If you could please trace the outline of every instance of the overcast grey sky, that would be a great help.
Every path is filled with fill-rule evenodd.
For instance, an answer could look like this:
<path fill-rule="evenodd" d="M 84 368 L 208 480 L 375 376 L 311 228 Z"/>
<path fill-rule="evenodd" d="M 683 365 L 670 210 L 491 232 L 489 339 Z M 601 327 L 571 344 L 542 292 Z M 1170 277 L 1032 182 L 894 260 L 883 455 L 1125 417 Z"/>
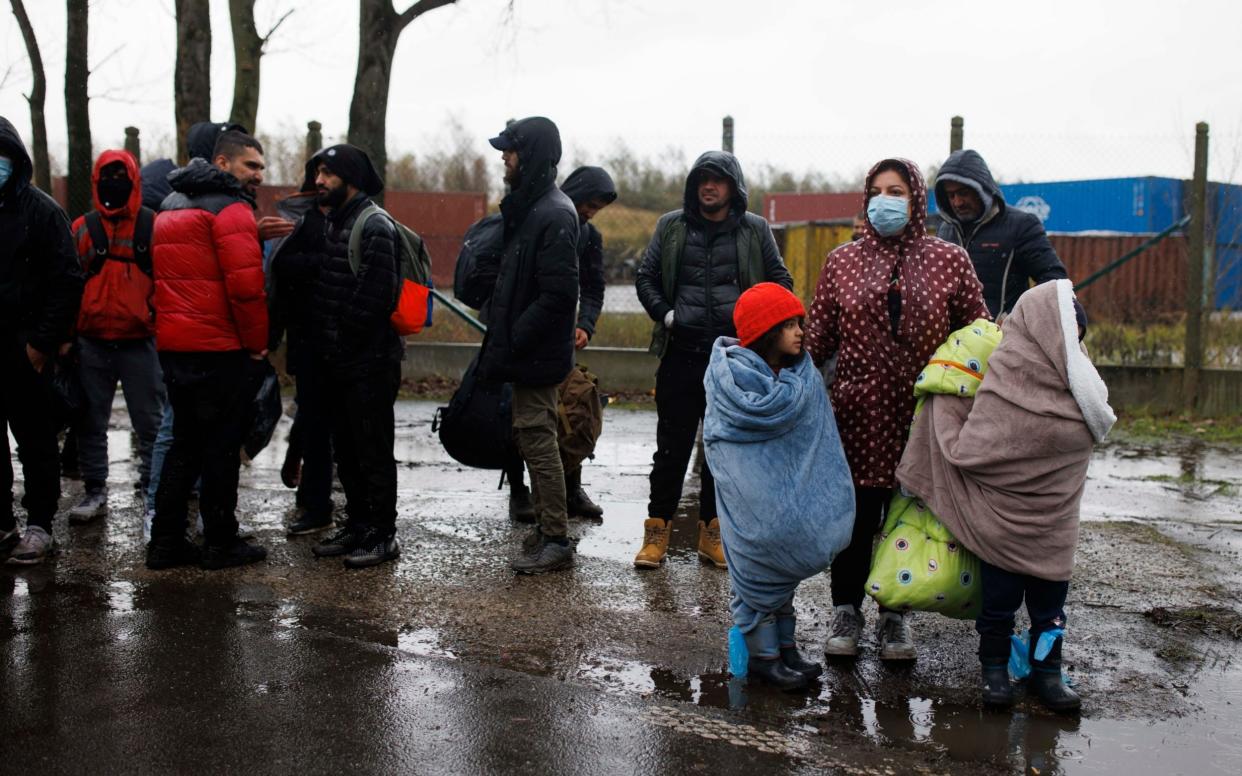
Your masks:
<path fill-rule="evenodd" d="M 1194 121 L 1212 123 L 1214 178 L 1242 180 L 1242 59 L 1237 55 L 1242 3 L 1229 0 L 1045 0 L 1041 2 L 888 0 L 688 1 L 516 0 L 511 18 L 505 0 L 464 0 L 422 17 L 404 32 L 396 57 L 388 121 L 390 154 L 427 148 L 454 118 L 487 150 L 486 141 L 510 117 L 543 114 L 557 121 L 573 157 L 588 162 L 622 140 L 643 153 L 677 149 L 686 161 L 720 142 L 720 118 L 727 113 L 737 121 L 736 151 L 747 168 L 766 163 L 851 177 L 883 155 L 903 155 L 927 165 L 944 157 L 951 114 L 965 115 L 967 144 L 980 150 L 1003 179 L 1043 180 L 1144 175 L 1190 176 Z M 358 47 L 357 3 L 352 0 L 258 0 L 260 30 L 290 7 L 297 9 L 276 35 L 263 65 L 260 131 L 302 133 L 308 119 L 322 120 L 329 141 L 345 133 Z M 124 125 L 137 124 L 149 141 L 172 135 L 173 0 L 94 0 L 91 5 L 92 124 L 96 145 L 120 144 Z M 41 44 L 49 81 L 48 124 L 54 150 L 63 146 L 64 4 L 58 0 L 26 0 Z M 16 23 L 6 6 L 0 16 L 0 109 L 28 137 L 29 67 Z M 213 0 L 213 118 L 224 119 L 231 103 L 232 55 L 226 0 Z"/>

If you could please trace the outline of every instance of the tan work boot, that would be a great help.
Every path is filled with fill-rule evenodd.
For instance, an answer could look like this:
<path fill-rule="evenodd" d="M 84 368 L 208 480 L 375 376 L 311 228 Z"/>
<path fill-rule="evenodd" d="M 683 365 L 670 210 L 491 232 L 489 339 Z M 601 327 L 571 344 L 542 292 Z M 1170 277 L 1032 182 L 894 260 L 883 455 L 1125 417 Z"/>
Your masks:
<path fill-rule="evenodd" d="M 667 552 L 671 530 L 671 523 L 660 518 L 648 518 L 644 523 L 644 542 L 634 561 L 635 566 L 641 568 L 658 568 L 664 560 Z"/>
<path fill-rule="evenodd" d="M 698 553 L 700 557 L 710 562 L 720 569 L 727 569 L 727 563 L 723 550 L 720 535 L 719 519 L 715 518 L 705 525 L 700 520 L 700 529 L 698 543 Z"/>

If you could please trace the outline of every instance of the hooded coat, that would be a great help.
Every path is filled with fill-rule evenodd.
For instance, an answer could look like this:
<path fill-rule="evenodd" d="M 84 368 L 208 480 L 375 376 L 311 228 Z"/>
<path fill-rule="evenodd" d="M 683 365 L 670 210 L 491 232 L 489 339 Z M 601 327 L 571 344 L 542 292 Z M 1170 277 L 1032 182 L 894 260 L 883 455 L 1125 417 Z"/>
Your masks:
<path fill-rule="evenodd" d="M 167 177 L 178 168 L 172 159 L 163 158 L 151 162 L 141 168 L 142 190 L 142 204 L 157 212 L 161 209 L 162 202 L 174 190 Z M 248 131 L 243 125 L 225 122 L 199 122 L 192 125 L 187 133 L 187 152 L 190 159 L 201 158 L 210 162 L 216 141 L 221 133 L 228 130 Z"/>
<path fill-rule="evenodd" d="M 592 224 L 584 221 L 579 217 L 580 228 L 577 248 L 579 275 L 579 308 L 577 326 L 592 337 L 603 306 L 606 281 L 604 266 L 602 233 Z M 561 185 L 561 191 L 568 196 L 576 207 L 583 203 L 597 200 L 606 203 L 612 203 L 617 197 L 615 185 L 611 177 L 602 167 L 582 166 L 571 173 Z"/>
<path fill-rule="evenodd" d="M 267 348 L 268 324 L 261 250 L 251 201 L 236 178 L 199 157 L 168 177 L 173 189 L 156 218 L 152 252 L 154 273 L 157 349 L 162 352 L 221 352 L 245 350 L 257 353 Z"/>
<path fill-rule="evenodd" d="M 926 234 L 927 189 L 917 165 L 905 159 L 887 159 L 877 164 L 867 175 L 864 190 L 869 191 L 880 167 L 893 162 L 907 171 L 911 186 L 909 223 L 901 233 L 884 239 L 868 220 L 863 237 L 832 250 L 821 273 L 807 319 L 805 345 L 818 365 L 837 354 L 836 376 L 831 390 L 833 407 L 855 484 L 862 487 L 891 488 L 915 408 L 913 389 L 916 378 L 949 333 L 978 318 L 989 318 L 978 279 L 964 250 Z M 889 298 L 901 300 L 895 335 Z"/>
<path fill-rule="evenodd" d="M 52 355 L 71 337 L 81 298 L 84 278 L 78 263 L 66 214 L 52 198 L 31 184 L 33 165 L 17 131 L 7 119 L 0 117 L 0 154 L 12 160 L 13 172 L 0 191 L 0 347 L 23 349 L 28 344 L 45 355 Z"/>
<path fill-rule="evenodd" d="M 985 302 L 992 316 L 1012 310 L 1021 294 L 1028 289 L 1031 281 L 1037 284 L 1068 277 L 1067 271 L 1055 252 L 1038 217 L 1033 214 L 1009 208 L 984 159 L 975 151 L 967 149 L 953 152 L 937 174 L 935 189 L 936 204 L 943 221 L 937 233 L 941 239 L 965 247 L 984 289 Z M 955 215 L 943 186 L 950 181 L 968 186 L 978 193 L 983 205 L 983 215 L 974 221 L 963 223 Z"/>
<path fill-rule="evenodd" d="M 801 581 L 822 572 L 851 541 L 855 506 L 849 471 L 821 376 L 806 353 L 796 364 L 775 374 L 757 353 L 739 345 L 737 339 L 722 337 L 715 343 L 704 381 L 707 398 L 703 435 L 707 461 L 716 481 L 722 542 L 734 593 L 732 608 L 736 625 L 744 632 L 751 630 L 762 616 L 786 606 Z"/>
<path fill-rule="evenodd" d="M 83 215 L 73 222 L 72 231 L 80 264 L 88 274 L 77 322 L 77 334 L 107 340 L 143 339 L 154 335 L 154 317 L 151 305 L 154 291 L 153 278 L 133 263 L 136 221 L 143 199 L 140 173 L 134 157 L 126 151 L 113 149 L 102 152 L 96 161 L 92 176 L 92 194 L 108 243 L 109 260 L 97 256 Z M 132 187 L 126 202 L 115 208 L 106 207 L 99 197 L 98 190 L 102 169 L 117 163 L 122 164 Z"/>
<path fill-rule="evenodd" d="M 556 168 L 561 156 L 561 141 L 555 124 L 546 118 L 534 117 L 517 121 L 503 132 L 515 143 L 521 175 L 520 185 L 503 199 L 500 206 L 504 221 L 504 247 L 488 310 L 488 329 L 480 354 L 479 373 L 484 380 L 532 386 L 559 385 L 573 368 L 575 315 L 578 301 L 578 257 L 579 217 L 570 198 L 555 186 Z"/>
<path fill-rule="evenodd" d="M 296 225 L 290 234 L 272 241 L 268 253 L 268 266 L 266 272 L 266 290 L 269 309 L 269 351 L 277 350 L 288 331 L 288 347 L 287 364 L 291 373 L 296 368 L 310 322 L 314 290 L 324 257 L 326 221 L 319 207 L 315 180 L 315 161 L 307 160 L 303 184 L 299 191 L 276 203 L 277 214 Z"/>
<path fill-rule="evenodd" d="M 718 336 L 735 336 L 733 308 L 742 291 L 749 287 L 739 266 L 739 241 L 750 238 L 749 229 L 758 238 L 764 277 L 749 279 L 750 283 L 771 281 L 792 290 L 792 278 L 785 267 L 769 225 L 762 217 L 748 212 L 748 192 L 740 164 L 732 154 L 722 151 L 708 151 L 697 159 L 687 177 L 683 197 L 683 209 L 665 214 L 660 219 L 637 272 L 636 286 L 639 300 L 653 321 L 661 325 L 669 310 L 675 310 L 671 342 L 678 349 L 707 354 Z M 733 181 L 734 194 L 728 217 L 722 222 L 711 222 L 700 216 L 698 200 L 698 179 L 705 170 Z M 665 234 L 677 220 L 685 224 L 685 241 L 679 257 L 664 257 Z M 674 278 L 665 278 L 665 268 L 671 258 L 677 268 Z"/>

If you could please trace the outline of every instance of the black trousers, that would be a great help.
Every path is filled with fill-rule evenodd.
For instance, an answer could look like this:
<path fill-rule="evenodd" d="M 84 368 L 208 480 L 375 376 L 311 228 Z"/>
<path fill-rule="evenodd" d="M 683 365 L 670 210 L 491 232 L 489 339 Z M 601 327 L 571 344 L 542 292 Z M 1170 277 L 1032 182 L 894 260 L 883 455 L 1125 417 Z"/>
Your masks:
<path fill-rule="evenodd" d="M 1031 644 L 1035 643 L 1041 633 L 1064 626 L 1066 622 L 1064 607 L 1068 592 L 1069 581 L 1051 581 L 1007 571 L 981 560 L 982 611 L 976 622 L 976 629 L 980 636 L 980 658 L 1006 658 L 1010 653 L 1010 636 L 1013 632 L 1016 612 L 1025 601 L 1031 624 Z"/>
<path fill-rule="evenodd" d="M 215 353 L 162 353 L 161 361 L 170 404 L 174 414 L 172 444 L 164 461 L 155 502 L 156 513 L 152 525 L 152 540 L 183 536 L 186 529 L 187 503 L 196 480 L 201 475 L 199 504 L 204 526 L 204 542 L 210 546 L 226 546 L 237 537 L 236 509 L 241 447 L 246 433 L 247 407 L 257 391 L 263 375 L 244 351 Z"/>
<path fill-rule="evenodd" d="M 60 419 L 54 405 L 47 370 L 51 370 L 51 358 L 42 374 L 35 372 L 26 355 L 24 342 L 19 342 L 17 336 L 8 336 L 0 356 L 4 377 L 0 379 L 0 433 L 6 424 L 16 440 L 18 457 L 21 463 L 25 493 L 22 503 L 28 513 L 27 526 L 40 526 L 50 533 L 60 496 L 60 472 L 57 433 Z M 7 454 L 5 464 L 0 469 L 0 486 L 4 492 L 0 500 L 0 530 L 11 530 L 15 524 L 12 502 L 13 471 Z"/>
<path fill-rule="evenodd" d="M 312 357 L 299 355 L 295 369 L 297 410 L 290 436 L 289 447 L 296 447 L 302 464 L 296 502 L 312 516 L 330 515 L 333 508 L 331 494 L 333 473 L 331 436 L 332 432 L 331 406 L 327 401 L 320 363 Z M 302 348 L 298 353 L 304 353 L 306 349 Z"/>
<path fill-rule="evenodd" d="M 855 485 L 856 514 L 851 541 L 847 548 L 837 555 L 830 568 L 832 599 L 834 606 L 849 605 L 859 608 L 864 600 L 866 581 L 869 575 L 875 535 L 883 525 L 892 491 L 886 488 L 862 487 Z"/>
<path fill-rule="evenodd" d="M 670 349 L 661 360 L 656 376 L 657 445 L 650 477 L 650 496 L 648 516 L 672 520 L 681 499 L 685 475 L 696 442 L 698 429 L 706 408 L 706 396 L 703 382 L 710 354 Z M 702 522 L 709 522 L 717 517 L 716 495 L 713 478 L 707 463 L 702 461 L 699 515 Z"/>
<path fill-rule="evenodd" d="M 395 428 L 394 404 L 400 384 L 400 362 L 381 360 L 348 368 L 325 366 L 323 373 L 324 396 L 331 413 L 331 443 L 339 475 L 346 497 L 347 524 L 360 528 L 374 528 L 392 537 L 396 530 L 396 503 L 397 475 L 394 454 Z"/>

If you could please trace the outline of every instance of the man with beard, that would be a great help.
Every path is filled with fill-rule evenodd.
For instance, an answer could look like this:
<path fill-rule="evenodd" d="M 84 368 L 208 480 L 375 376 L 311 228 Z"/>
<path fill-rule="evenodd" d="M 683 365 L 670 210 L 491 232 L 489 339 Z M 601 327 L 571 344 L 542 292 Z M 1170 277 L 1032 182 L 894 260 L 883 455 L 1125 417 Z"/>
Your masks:
<path fill-rule="evenodd" d="M 39 563 L 53 551 L 52 524 L 61 491 L 57 445 L 57 414 L 54 410 L 49 381 L 56 355 L 70 339 L 84 284 L 64 212 L 52 199 L 31 184 L 33 165 L 17 131 L 8 120 L 0 116 L 0 362 L 4 371 L 0 383 L 0 434 L 6 424 L 16 440 L 23 473 L 27 522 L 24 535 L 17 527 L 12 506 L 12 474 L 5 444 L 5 461 L 0 474 L 0 558 L 7 556 L 9 564 L 31 565 Z"/>
<path fill-rule="evenodd" d="M 157 346 L 174 419 L 173 442 L 163 466 L 146 558 L 147 568 L 160 569 L 197 563 L 210 570 L 263 561 L 267 550 L 239 539 L 236 509 L 241 446 L 245 433 L 246 406 L 257 388 L 255 362 L 265 360 L 268 325 L 261 252 L 253 210 L 254 196 L 265 168 L 261 144 L 251 136 L 232 131 L 219 135 L 211 162 L 198 158 L 168 176 L 173 189 L 156 219 L 153 249 Z M 186 538 L 187 501 L 199 472 L 204 544 L 202 551 Z"/>
<path fill-rule="evenodd" d="M 650 477 L 650 498 L 643 545 L 634 562 L 637 568 L 658 568 L 666 556 L 672 521 L 681 496 L 684 477 L 706 407 L 704 380 L 712 345 L 718 336 L 736 336 L 732 310 L 741 292 L 758 283 L 771 280 L 791 290 L 792 282 L 766 220 L 747 211 L 747 191 L 739 161 L 727 151 L 708 151 L 698 158 L 687 177 L 682 208 L 660 218 L 637 274 L 636 288 L 641 303 L 655 323 L 651 351 L 661 359 L 656 375 L 657 445 Z M 721 569 L 726 567 L 719 531 L 714 481 L 705 461 L 701 467 L 698 555 Z"/>
<path fill-rule="evenodd" d="M 508 192 L 500 206 L 504 221 L 504 244 L 498 273 L 490 293 L 488 327 L 479 358 L 478 374 L 481 380 L 513 383 L 512 413 L 514 434 L 521 457 L 530 471 L 538 523 L 512 567 L 517 573 L 538 574 L 571 567 L 575 552 L 568 539 L 565 478 L 557 443 L 558 387 L 574 366 L 575 313 L 578 300 L 578 257 L 579 217 L 571 200 L 554 183 L 562 148 L 557 126 L 547 118 L 531 117 L 512 123 L 489 143 L 502 153 Z"/>
<path fill-rule="evenodd" d="M 344 566 L 352 568 L 371 566 L 396 559 L 401 551 L 396 535 L 396 465 L 393 453 L 395 428 L 394 405 L 399 387 L 403 344 L 390 322 L 400 288 L 398 231 L 387 213 L 368 209 L 369 197 L 383 191 L 383 182 L 366 153 L 346 143 L 322 150 L 312 158 L 319 203 L 328 209 L 318 278 L 310 290 L 309 335 L 302 345 L 312 350 L 313 368 L 321 382 L 321 400 L 331 416 L 331 445 L 346 498 L 346 524 L 312 548 L 316 557 L 343 557 Z M 356 270 L 352 267 L 349 254 L 352 232 L 361 228 Z M 365 210 L 368 214 L 364 221 L 357 220 Z"/>

